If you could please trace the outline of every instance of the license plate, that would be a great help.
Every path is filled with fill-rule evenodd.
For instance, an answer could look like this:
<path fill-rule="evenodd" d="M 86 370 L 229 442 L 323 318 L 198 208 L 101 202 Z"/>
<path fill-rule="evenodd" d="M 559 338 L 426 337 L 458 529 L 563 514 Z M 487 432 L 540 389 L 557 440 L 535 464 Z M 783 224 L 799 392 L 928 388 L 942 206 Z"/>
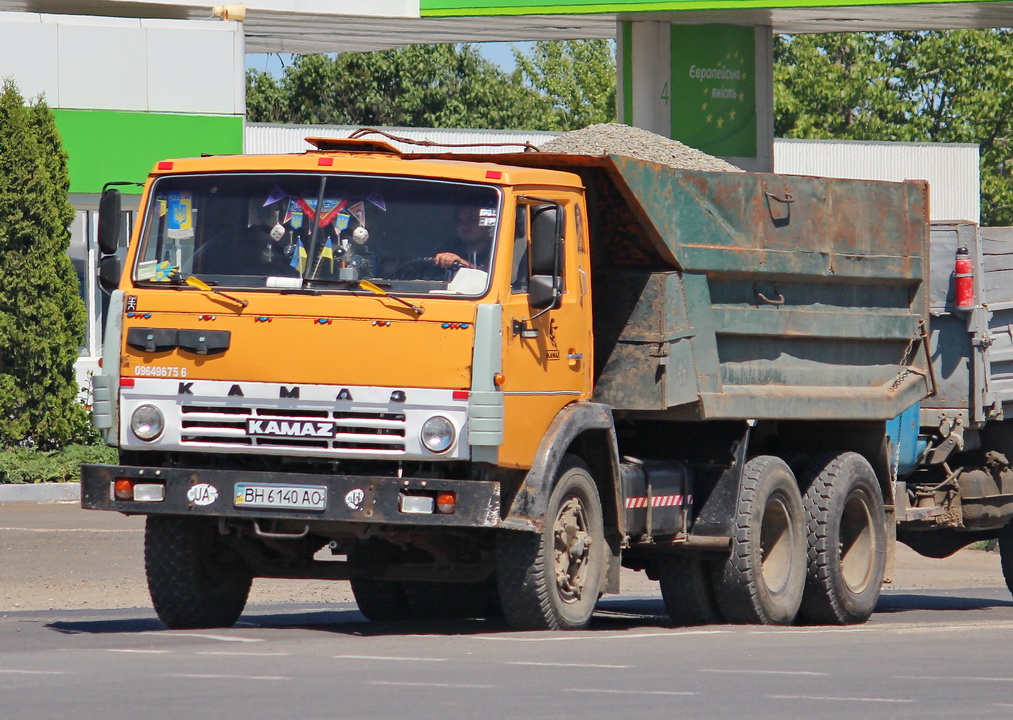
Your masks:
<path fill-rule="evenodd" d="M 280 484 L 251 484 L 241 483 L 234 486 L 234 506 L 240 507 L 269 508 L 307 510 L 325 510 L 327 505 L 327 488 L 323 486 L 307 486 Z"/>

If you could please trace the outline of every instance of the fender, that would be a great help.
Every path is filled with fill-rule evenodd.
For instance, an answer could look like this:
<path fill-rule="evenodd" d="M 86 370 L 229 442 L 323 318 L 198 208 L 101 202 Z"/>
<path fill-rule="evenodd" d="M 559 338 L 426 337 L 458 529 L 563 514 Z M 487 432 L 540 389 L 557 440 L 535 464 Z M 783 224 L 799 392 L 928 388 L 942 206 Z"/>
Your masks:
<path fill-rule="evenodd" d="M 588 431 L 601 431 L 607 439 L 606 447 L 598 447 L 598 457 L 584 457 L 592 469 L 597 471 L 596 478 L 611 496 L 602 498 L 606 524 L 618 527 L 620 534 L 625 532 L 625 515 L 617 510 L 623 507 L 620 496 L 618 449 L 611 408 L 603 404 L 587 402 L 575 402 L 564 407 L 553 420 L 542 439 L 532 465 L 512 503 L 508 514 L 500 524 L 502 528 L 534 532 L 541 530 L 549 496 L 555 479 L 556 471 L 564 455 L 581 435 Z"/>

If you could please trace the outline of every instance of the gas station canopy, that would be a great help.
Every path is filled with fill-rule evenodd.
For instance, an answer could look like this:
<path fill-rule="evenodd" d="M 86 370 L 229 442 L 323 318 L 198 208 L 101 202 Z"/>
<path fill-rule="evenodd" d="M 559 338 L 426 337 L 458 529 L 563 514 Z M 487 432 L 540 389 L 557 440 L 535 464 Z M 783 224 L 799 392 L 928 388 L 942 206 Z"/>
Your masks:
<path fill-rule="evenodd" d="M 770 27 L 775 33 L 958 29 L 1013 26 L 1013 2 L 946 2 L 915 4 L 873 0 L 866 4 L 835 5 L 834 0 L 825 0 L 818 6 L 810 0 L 683 0 L 652 2 L 613 0 L 577 3 L 522 0 L 377 0 L 357 5 L 344 0 L 252 0 L 246 3 L 244 30 L 247 53 L 309 53 L 377 50 L 418 43 L 438 43 L 616 38 L 617 21 L 630 20 L 686 24 L 714 24 Z M 0 0 L 0 11 L 218 21 L 212 16 L 210 4 L 185 0 L 137 2 L 130 0 Z"/>

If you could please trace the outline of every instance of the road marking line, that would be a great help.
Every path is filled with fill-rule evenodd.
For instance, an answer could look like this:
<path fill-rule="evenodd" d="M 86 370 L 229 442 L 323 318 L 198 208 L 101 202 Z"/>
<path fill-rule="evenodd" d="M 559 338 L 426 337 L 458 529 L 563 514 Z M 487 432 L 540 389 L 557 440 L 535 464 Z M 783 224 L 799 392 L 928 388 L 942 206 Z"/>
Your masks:
<path fill-rule="evenodd" d="M 692 696 L 699 695 L 699 692 L 687 691 L 662 691 L 640 690 L 625 690 L 592 688 L 564 688 L 563 692 L 580 693 L 614 694 L 621 695 L 633 695 L 642 696 L 647 695 L 670 696 Z"/>
<path fill-rule="evenodd" d="M 388 661 L 428 662 L 446 662 L 446 658 L 422 657 L 386 656 L 347 655 L 340 655 L 332 657 L 335 659 L 365 660 Z"/>
<path fill-rule="evenodd" d="M 0 669 L 0 674 L 15 674 L 38 675 L 65 675 L 69 673 L 61 671 L 28 670 L 18 669 Z"/>
<path fill-rule="evenodd" d="M 619 640 L 660 637 L 673 638 L 695 635 L 732 634 L 733 630 L 704 630 L 682 631 L 674 630 L 670 631 L 624 634 L 603 634 L 599 632 L 586 635 L 573 635 L 567 632 L 564 636 L 528 637 L 515 637 L 488 635 L 474 635 L 472 639 L 499 641 L 506 642 L 566 642 L 588 640 Z"/>
<path fill-rule="evenodd" d="M 987 677 L 979 676 L 975 677 L 963 676 L 895 676 L 895 679 L 908 680 L 945 681 L 969 681 L 992 682 L 1013 682 L 1013 677 Z"/>
<path fill-rule="evenodd" d="M 264 639 L 254 638 L 248 638 L 229 636 L 211 634 L 169 631 L 143 631 L 136 634 L 139 635 L 155 635 L 163 637 L 191 637 L 228 642 L 238 642 L 247 643 L 262 642 Z"/>
<path fill-rule="evenodd" d="M 766 629 L 761 628 L 749 630 L 745 634 L 758 635 L 789 635 L 839 633 L 898 632 L 910 633 L 915 632 L 937 632 L 983 630 L 989 631 L 1002 630 L 1013 630 L 1013 622 L 1009 621 L 984 622 L 970 622 L 962 624 L 944 625 L 933 625 L 929 623 L 914 623 L 880 624 L 840 627 L 805 628 L 789 627 L 772 628 Z"/>
<path fill-rule="evenodd" d="M 385 681 L 384 681 L 368 681 L 364 684 L 370 685 L 387 686 L 420 687 L 433 688 L 468 689 L 494 689 L 495 685 L 475 684 L 440 683 L 432 682 Z"/>
<path fill-rule="evenodd" d="M 770 670 L 748 669 L 729 669 L 707 668 L 698 668 L 697 672 L 719 673 L 742 674 L 786 675 L 826 676 L 829 673 L 811 671 L 789 670 Z"/>
<path fill-rule="evenodd" d="M 171 653 L 171 650 L 141 649 L 105 649 L 106 652 L 121 653 L 146 654 L 164 654 Z"/>
<path fill-rule="evenodd" d="M 902 699 L 896 698 L 883 698 L 849 697 L 819 696 L 805 695 L 768 695 L 769 699 L 803 700 L 824 701 L 870 702 L 887 703 L 908 703 L 913 702 L 913 699 L 907 698 Z"/>
<path fill-rule="evenodd" d="M 525 666 L 554 667 L 584 668 L 619 669 L 628 669 L 637 667 L 632 665 L 604 664 L 578 663 L 546 662 L 520 661 L 509 661 L 504 664 L 510 665 Z"/>
<path fill-rule="evenodd" d="M 194 654 L 200 655 L 213 656 L 238 656 L 261 657 L 288 656 L 289 654 L 285 652 L 253 652 L 231 651 L 200 651 Z"/>
<path fill-rule="evenodd" d="M 221 674 L 199 674 L 195 673 L 189 674 L 178 673 L 176 674 L 163 674 L 159 677 L 182 679 L 214 679 L 259 680 L 290 681 L 295 679 L 293 677 L 281 676 L 265 676 Z"/>
<path fill-rule="evenodd" d="M 44 533 L 130 533 L 143 533 L 143 529 L 139 528 L 135 529 L 107 529 L 67 528 L 49 528 L 51 529 L 42 528 L 5 527 L 0 527 L 0 532 L 10 531 Z"/>

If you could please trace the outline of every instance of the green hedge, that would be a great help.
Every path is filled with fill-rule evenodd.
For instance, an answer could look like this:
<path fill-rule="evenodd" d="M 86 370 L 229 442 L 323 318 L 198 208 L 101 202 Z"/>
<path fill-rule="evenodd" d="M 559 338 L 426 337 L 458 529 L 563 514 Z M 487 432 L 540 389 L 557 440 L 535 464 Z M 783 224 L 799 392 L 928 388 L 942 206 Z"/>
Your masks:
<path fill-rule="evenodd" d="M 117 463 L 117 453 L 115 449 L 100 445 L 69 445 L 59 450 L 43 451 L 31 448 L 0 451 L 0 483 L 16 483 L 63 482 L 79 480 L 79 467 L 81 463 Z"/>

